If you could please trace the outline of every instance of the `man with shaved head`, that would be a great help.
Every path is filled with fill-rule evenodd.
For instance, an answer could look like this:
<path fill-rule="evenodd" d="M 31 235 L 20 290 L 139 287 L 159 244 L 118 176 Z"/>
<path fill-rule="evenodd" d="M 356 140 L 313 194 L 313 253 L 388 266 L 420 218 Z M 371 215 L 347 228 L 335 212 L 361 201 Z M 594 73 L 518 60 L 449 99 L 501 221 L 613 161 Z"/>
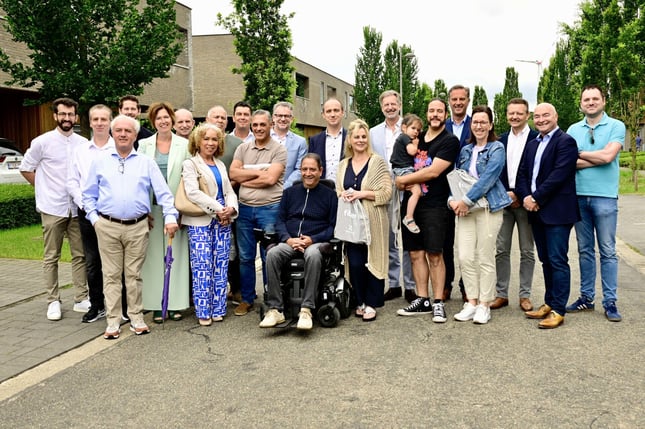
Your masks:
<path fill-rule="evenodd" d="M 554 106 L 548 103 L 541 103 L 534 109 L 534 124 L 540 135 L 526 145 L 519 167 L 516 180 L 516 193 L 523 206 L 527 210 L 539 259 L 542 264 L 545 286 L 545 302 L 538 310 L 525 312 L 527 319 L 542 319 L 538 326 L 544 329 L 556 328 L 563 323 L 570 291 L 571 278 L 568 258 L 569 236 L 574 223 L 580 220 L 575 179 L 578 150 L 576 142 L 572 137 L 560 130 L 557 124 L 558 116 Z"/>
<path fill-rule="evenodd" d="M 175 121 L 174 128 L 177 135 L 188 139 L 190 134 L 194 127 L 195 123 L 192 113 L 186 109 L 182 108 L 175 111 Z"/>

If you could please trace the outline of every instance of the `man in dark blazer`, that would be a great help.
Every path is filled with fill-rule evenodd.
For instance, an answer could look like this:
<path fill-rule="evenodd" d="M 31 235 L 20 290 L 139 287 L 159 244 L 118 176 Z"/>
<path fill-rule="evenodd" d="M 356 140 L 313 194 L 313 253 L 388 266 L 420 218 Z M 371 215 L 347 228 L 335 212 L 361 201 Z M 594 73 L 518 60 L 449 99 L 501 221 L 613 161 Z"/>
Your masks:
<path fill-rule="evenodd" d="M 537 138 L 527 144 L 519 166 L 515 191 L 529 215 L 538 256 L 542 264 L 545 286 L 545 303 L 538 310 L 525 312 L 527 318 L 536 319 L 543 319 L 539 324 L 539 328 L 551 329 L 560 326 L 563 322 L 570 291 L 570 270 L 568 259 L 569 237 L 574 223 L 580 220 L 575 181 L 576 165 L 578 154 L 576 141 L 570 136 L 559 129 L 557 123 L 558 115 L 553 105 L 546 103 L 537 105 L 534 111 L 534 122 L 539 134 Z"/>
<path fill-rule="evenodd" d="M 342 120 L 344 116 L 344 111 L 342 103 L 335 98 L 329 98 L 323 105 L 322 115 L 327 124 L 326 129 L 310 138 L 308 152 L 318 154 L 321 158 L 323 169 L 323 178 L 333 180 L 335 183 L 337 167 L 344 156 L 344 143 L 346 136 L 347 130 L 342 127 Z"/>
<path fill-rule="evenodd" d="M 510 256 L 513 238 L 513 232 L 516 225 L 519 240 L 520 254 L 519 279 L 519 306 L 524 311 L 532 311 L 533 307 L 530 298 L 535 261 L 533 236 L 528 219 L 528 213 L 523 207 L 515 192 L 517 173 L 522 154 L 527 143 L 535 139 L 540 134 L 527 126 L 530 115 L 528 102 L 520 97 L 509 100 L 506 111 L 506 116 L 511 129 L 500 136 L 499 140 L 504 146 L 506 153 L 506 162 L 500 175 L 500 179 L 513 203 L 504 209 L 502 225 L 497 236 L 496 247 L 496 269 L 497 273 L 496 298 L 490 305 L 490 309 L 497 309 L 509 305 L 509 286 L 511 274 L 511 265 Z"/>

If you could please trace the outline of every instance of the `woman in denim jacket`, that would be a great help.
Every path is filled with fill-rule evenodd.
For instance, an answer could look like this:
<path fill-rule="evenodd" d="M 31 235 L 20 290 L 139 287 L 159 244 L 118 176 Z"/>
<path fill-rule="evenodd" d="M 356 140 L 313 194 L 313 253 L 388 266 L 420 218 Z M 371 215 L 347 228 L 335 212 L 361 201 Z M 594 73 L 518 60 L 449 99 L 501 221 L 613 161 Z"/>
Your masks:
<path fill-rule="evenodd" d="M 456 167 L 465 170 L 472 176 L 478 179 L 461 201 L 449 197 L 448 204 L 458 218 L 457 231 L 458 258 L 467 298 L 462 310 L 454 316 L 457 321 L 472 321 L 477 324 L 486 324 L 490 319 L 490 304 L 495 298 L 496 274 L 495 256 L 497 235 L 503 219 L 503 208 L 511 204 L 511 200 L 500 180 L 500 175 L 506 160 L 505 150 L 494 132 L 492 109 L 486 106 L 475 106 L 472 111 L 470 143 L 462 148 Z M 469 212 L 470 208 L 482 197 L 487 197 L 489 208 L 477 211 Z"/>

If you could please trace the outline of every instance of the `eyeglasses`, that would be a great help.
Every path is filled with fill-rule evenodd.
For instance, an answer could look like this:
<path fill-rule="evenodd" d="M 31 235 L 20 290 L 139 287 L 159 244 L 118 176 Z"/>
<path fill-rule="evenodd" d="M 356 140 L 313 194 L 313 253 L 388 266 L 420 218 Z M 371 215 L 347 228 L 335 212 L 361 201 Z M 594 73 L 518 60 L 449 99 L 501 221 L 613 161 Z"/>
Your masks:
<path fill-rule="evenodd" d="M 595 144 L 594 133 L 594 128 L 590 128 L 589 131 L 591 143 L 592 145 Z"/>
<path fill-rule="evenodd" d="M 123 158 L 119 158 L 119 164 L 118 169 L 119 173 L 124 174 L 124 169 L 125 159 Z"/>
<path fill-rule="evenodd" d="M 484 127 L 488 125 L 490 123 L 487 121 L 473 121 L 471 122 L 473 127 Z"/>
<path fill-rule="evenodd" d="M 66 117 L 71 118 L 75 118 L 76 114 L 77 113 L 65 112 L 60 112 L 56 114 L 58 115 L 56 116 L 65 118 Z"/>
<path fill-rule="evenodd" d="M 292 117 L 292 115 L 290 114 L 275 114 L 273 115 L 275 118 L 282 119 L 288 119 Z"/>

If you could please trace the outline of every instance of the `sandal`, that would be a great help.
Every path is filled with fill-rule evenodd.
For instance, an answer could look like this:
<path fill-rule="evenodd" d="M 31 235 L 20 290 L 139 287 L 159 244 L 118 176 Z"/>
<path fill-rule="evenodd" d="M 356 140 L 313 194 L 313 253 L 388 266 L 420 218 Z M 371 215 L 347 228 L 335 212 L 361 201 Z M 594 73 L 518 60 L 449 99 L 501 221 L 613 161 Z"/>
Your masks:
<path fill-rule="evenodd" d="M 402 222 L 410 232 L 416 234 L 420 233 L 420 230 L 414 219 L 405 217 Z"/>
<path fill-rule="evenodd" d="M 174 321 L 179 321 L 183 319 L 183 316 L 181 312 L 177 311 L 169 311 L 168 314 L 169 319 L 170 319 Z"/>
<path fill-rule="evenodd" d="M 364 322 L 370 322 L 375 320 L 377 315 L 375 309 L 369 306 L 366 306 L 364 310 L 363 319 Z"/>
<path fill-rule="evenodd" d="M 357 317 L 363 317 L 365 308 L 364 304 L 357 307 L 356 306 L 355 315 Z"/>
<path fill-rule="evenodd" d="M 163 323 L 164 320 L 163 319 L 162 312 L 160 311 L 154 311 L 153 314 L 153 321 L 154 323 L 159 324 Z"/>

